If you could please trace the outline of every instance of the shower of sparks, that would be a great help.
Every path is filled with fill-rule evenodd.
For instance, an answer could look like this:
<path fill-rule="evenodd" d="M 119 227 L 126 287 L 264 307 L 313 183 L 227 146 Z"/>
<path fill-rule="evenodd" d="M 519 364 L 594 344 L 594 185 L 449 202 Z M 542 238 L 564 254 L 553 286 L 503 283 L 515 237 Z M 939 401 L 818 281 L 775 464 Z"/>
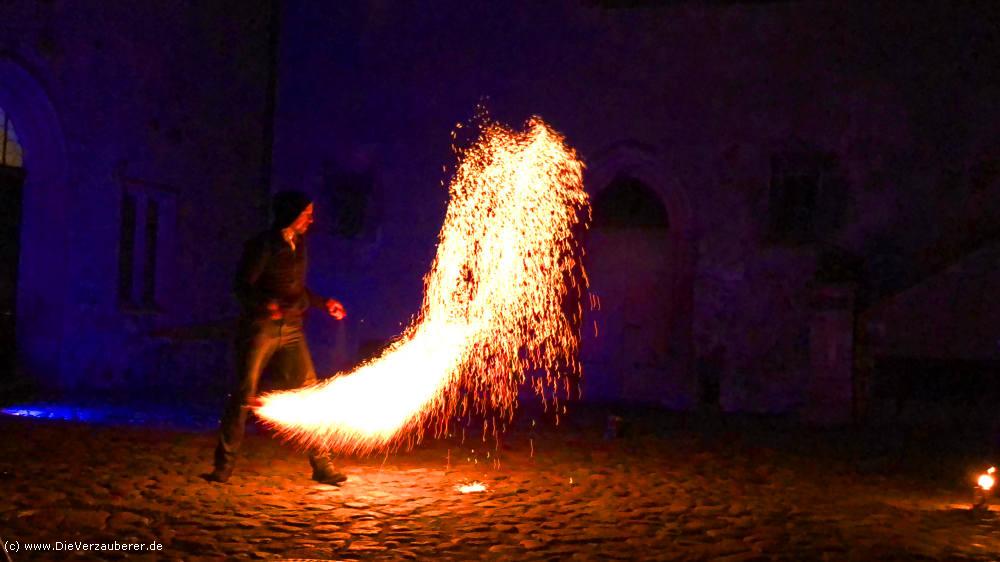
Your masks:
<path fill-rule="evenodd" d="M 578 351 L 582 295 L 587 283 L 577 236 L 589 220 L 589 202 L 582 185 L 583 164 L 561 136 L 536 116 L 519 132 L 485 119 L 478 124 L 478 139 L 467 148 L 456 151 L 460 159 L 449 187 L 450 198 L 432 267 L 424 279 L 424 299 L 419 313 L 400 337 L 376 358 L 351 371 L 308 388 L 264 395 L 256 413 L 288 438 L 308 447 L 321 447 L 335 452 L 366 454 L 420 441 L 428 430 L 441 437 L 459 415 L 482 414 L 484 434 L 497 431 L 514 414 L 519 387 L 528 381 L 547 405 L 558 407 L 559 394 L 570 392 L 570 374 L 579 375 Z"/>

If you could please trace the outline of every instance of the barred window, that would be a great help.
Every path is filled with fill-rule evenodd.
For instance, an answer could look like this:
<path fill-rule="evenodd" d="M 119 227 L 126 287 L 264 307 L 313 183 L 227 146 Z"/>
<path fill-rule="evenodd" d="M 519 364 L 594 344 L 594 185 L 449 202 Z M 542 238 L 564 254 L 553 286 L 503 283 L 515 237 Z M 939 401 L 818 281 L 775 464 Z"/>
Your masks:
<path fill-rule="evenodd" d="M 161 299 L 165 230 L 170 223 L 169 219 L 175 208 L 175 194 L 158 186 L 129 179 L 123 186 L 121 203 L 118 266 L 118 298 L 123 308 L 134 311 L 153 312 L 160 310 L 162 305 Z"/>

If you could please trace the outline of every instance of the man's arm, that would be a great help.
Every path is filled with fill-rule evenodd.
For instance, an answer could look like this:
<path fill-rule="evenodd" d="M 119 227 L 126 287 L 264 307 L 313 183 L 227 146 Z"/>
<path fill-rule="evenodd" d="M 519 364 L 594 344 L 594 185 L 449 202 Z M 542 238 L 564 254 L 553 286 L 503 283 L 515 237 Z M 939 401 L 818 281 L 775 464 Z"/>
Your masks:
<path fill-rule="evenodd" d="M 332 317 L 338 320 L 341 320 L 346 317 L 346 310 L 340 301 L 332 298 L 324 297 L 316 293 L 307 287 L 305 287 L 305 293 L 308 299 L 310 306 L 317 308 L 323 309 Z M 303 259 L 308 263 L 308 258 L 307 249 L 303 243 L 302 251 L 304 255 Z"/>
<path fill-rule="evenodd" d="M 306 288 L 306 293 L 312 306 L 323 309 L 331 316 L 338 320 L 342 320 L 346 315 L 346 310 L 341 302 L 335 299 L 323 297 Z"/>
<path fill-rule="evenodd" d="M 256 284 L 265 267 L 270 256 L 266 241 L 259 239 L 255 239 L 246 243 L 238 265 L 234 286 L 234 291 L 244 310 L 255 311 L 265 309 L 270 299 L 259 291 Z"/>

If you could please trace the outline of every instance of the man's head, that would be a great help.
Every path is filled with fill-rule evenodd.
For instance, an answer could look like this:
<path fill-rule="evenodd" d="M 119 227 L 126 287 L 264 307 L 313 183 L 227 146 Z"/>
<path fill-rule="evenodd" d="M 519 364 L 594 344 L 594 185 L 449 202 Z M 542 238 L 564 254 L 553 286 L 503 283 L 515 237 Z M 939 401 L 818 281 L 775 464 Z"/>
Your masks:
<path fill-rule="evenodd" d="M 274 218 L 272 225 L 275 229 L 289 228 L 298 235 L 304 235 L 313 221 L 314 206 L 309 196 L 299 191 L 290 190 L 276 193 L 272 201 L 272 207 Z"/>

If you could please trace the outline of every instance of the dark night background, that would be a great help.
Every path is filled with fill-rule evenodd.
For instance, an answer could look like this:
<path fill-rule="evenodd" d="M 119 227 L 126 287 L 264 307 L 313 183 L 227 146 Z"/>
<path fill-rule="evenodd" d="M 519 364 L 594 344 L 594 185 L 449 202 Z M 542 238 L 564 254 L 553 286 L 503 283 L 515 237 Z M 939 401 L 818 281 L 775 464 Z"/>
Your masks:
<path fill-rule="evenodd" d="M 294 186 L 312 192 L 320 217 L 311 240 L 311 286 L 344 301 L 352 315 L 342 324 L 315 314 L 310 327 L 314 357 L 322 374 L 348 367 L 395 336 L 416 310 L 446 202 L 442 166 L 453 164 L 449 132 L 484 100 L 494 116 L 514 125 L 537 113 L 562 132 L 585 159 L 595 222 L 585 241 L 593 290 L 603 305 L 584 321 L 584 400 L 649 403 L 670 408 L 792 415 L 817 422 L 902 421 L 994 423 L 1000 357 L 1000 89 L 1000 12 L 992 2 L 522 2 L 485 4 L 465 2 L 104 2 L 0 1 L 0 101 L 6 129 L 3 167 L 2 334 L 7 364 L 0 383 L 9 393 L 138 394 L 187 398 L 222 397 L 231 383 L 230 329 L 237 312 L 230 284 L 241 241 L 266 224 L 269 192 Z"/>

